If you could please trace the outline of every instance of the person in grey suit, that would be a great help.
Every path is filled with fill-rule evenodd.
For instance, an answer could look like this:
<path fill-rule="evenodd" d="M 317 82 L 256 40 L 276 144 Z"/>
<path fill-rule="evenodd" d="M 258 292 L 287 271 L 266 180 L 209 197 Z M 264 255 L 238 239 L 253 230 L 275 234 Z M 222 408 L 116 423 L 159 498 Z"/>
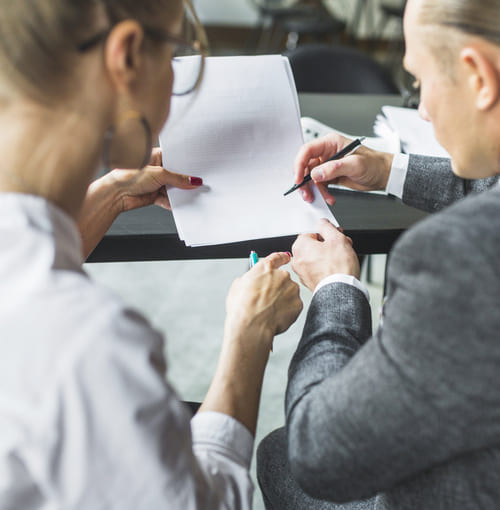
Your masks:
<path fill-rule="evenodd" d="M 319 227 L 319 235 L 300 235 L 293 247 L 293 267 L 304 284 L 314 292 L 301 339 L 290 365 L 285 405 L 286 426 L 268 435 L 258 448 L 258 477 L 267 509 L 426 509 L 500 509 L 500 230 L 500 188 L 495 184 L 500 166 L 500 3 L 488 0 L 409 0 L 404 21 L 406 45 L 405 66 L 421 82 L 421 115 L 433 123 L 437 138 L 453 157 L 451 161 L 414 156 L 393 158 L 364 148 L 340 161 L 322 164 L 311 173 L 320 188 L 332 180 L 359 189 L 399 189 L 404 203 L 436 212 L 402 235 L 389 257 L 387 276 L 387 293 L 379 327 L 372 336 L 369 301 L 359 278 L 359 266 L 351 241 L 325 220 Z M 331 135 L 306 145 L 296 157 L 295 180 L 299 182 L 320 157 L 323 161 L 348 142 L 340 137 Z"/>

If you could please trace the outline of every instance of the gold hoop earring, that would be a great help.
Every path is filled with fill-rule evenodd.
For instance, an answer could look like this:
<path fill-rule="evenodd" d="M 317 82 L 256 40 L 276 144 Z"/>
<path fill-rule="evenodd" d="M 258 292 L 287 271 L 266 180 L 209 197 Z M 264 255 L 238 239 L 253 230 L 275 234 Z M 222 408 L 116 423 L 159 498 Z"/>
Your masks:
<path fill-rule="evenodd" d="M 128 110 L 120 115 L 116 124 L 110 126 L 107 129 L 104 136 L 103 153 L 102 159 L 104 168 L 108 171 L 112 169 L 111 160 L 111 147 L 118 127 L 128 120 L 138 120 L 142 126 L 145 134 L 145 141 L 146 145 L 144 158 L 139 168 L 141 169 L 148 165 L 150 160 L 152 147 L 152 135 L 149 123 L 143 114 L 134 110 Z"/>

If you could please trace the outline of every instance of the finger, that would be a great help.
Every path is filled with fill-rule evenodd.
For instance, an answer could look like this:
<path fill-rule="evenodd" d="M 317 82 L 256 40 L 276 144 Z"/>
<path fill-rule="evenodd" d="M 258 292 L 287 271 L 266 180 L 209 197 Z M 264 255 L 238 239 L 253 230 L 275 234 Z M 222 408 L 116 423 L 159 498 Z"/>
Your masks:
<path fill-rule="evenodd" d="M 304 234 L 299 234 L 296 239 L 292 246 L 296 244 L 296 243 L 307 239 L 312 240 L 318 240 L 318 234 L 316 233 L 302 233 Z M 293 249 L 292 252 L 293 254 Z"/>
<path fill-rule="evenodd" d="M 320 158 L 327 159 L 330 155 L 335 153 L 337 145 L 336 142 L 331 140 L 329 135 L 312 141 L 302 146 L 296 156 L 293 170 L 295 183 L 300 183 L 308 172 L 312 162 Z"/>
<path fill-rule="evenodd" d="M 340 177 L 351 174 L 353 173 L 356 160 L 354 162 L 346 158 L 340 159 L 341 160 L 327 162 L 317 166 L 311 171 L 311 177 L 313 181 L 317 183 L 326 182 L 331 182 Z"/>
<path fill-rule="evenodd" d="M 318 234 L 314 233 L 306 233 L 304 234 L 300 234 L 296 239 L 292 245 L 292 256 L 296 256 L 297 253 L 301 253 L 303 245 L 309 243 L 318 241 Z"/>
<path fill-rule="evenodd" d="M 161 184 L 172 187 L 183 189 L 191 189 L 196 188 L 202 185 L 203 181 L 200 177 L 196 177 L 169 171 L 159 166 L 157 172 L 157 177 Z M 155 168 L 151 170 L 155 173 Z"/>
<path fill-rule="evenodd" d="M 290 262 L 291 257 L 291 253 L 287 252 L 276 252 L 269 255 L 261 260 L 264 262 L 272 269 L 277 269 L 286 264 Z"/>
<path fill-rule="evenodd" d="M 305 202 L 312 203 L 314 200 L 314 195 L 310 185 L 309 183 L 299 188 L 299 193 L 301 194 L 302 198 Z"/>
<path fill-rule="evenodd" d="M 324 240 L 328 240 L 339 239 L 345 236 L 327 219 L 324 218 L 320 220 L 318 231 L 319 229 L 319 234 Z"/>
<path fill-rule="evenodd" d="M 302 187 L 300 192 L 304 201 L 311 203 L 314 201 L 314 194 L 311 187 L 311 184 L 308 183 Z M 321 163 L 321 161 L 318 157 L 309 161 L 308 167 L 304 173 L 304 177 L 308 175 L 311 169 Z M 303 182 L 299 181 L 298 183 Z"/>
<path fill-rule="evenodd" d="M 335 201 L 335 197 L 332 196 L 328 190 L 327 186 L 324 184 L 318 184 L 317 187 L 320 193 L 328 205 L 334 205 Z"/>

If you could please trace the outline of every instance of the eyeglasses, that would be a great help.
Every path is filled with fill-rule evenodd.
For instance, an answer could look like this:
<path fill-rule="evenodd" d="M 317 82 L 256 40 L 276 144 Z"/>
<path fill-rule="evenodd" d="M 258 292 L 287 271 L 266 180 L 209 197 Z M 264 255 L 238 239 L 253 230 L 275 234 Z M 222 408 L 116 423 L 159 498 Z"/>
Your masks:
<path fill-rule="evenodd" d="M 158 42 L 171 43 L 174 47 L 172 61 L 174 76 L 172 94 L 178 96 L 187 95 L 198 87 L 203 77 L 204 63 L 208 47 L 204 30 L 188 1 L 188 7 L 183 24 L 184 32 L 195 37 L 189 39 L 172 35 L 166 31 L 148 26 L 143 26 L 144 34 L 151 39 Z M 82 53 L 87 51 L 106 40 L 112 29 L 111 28 L 97 34 L 77 46 L 77 51 Z"/>

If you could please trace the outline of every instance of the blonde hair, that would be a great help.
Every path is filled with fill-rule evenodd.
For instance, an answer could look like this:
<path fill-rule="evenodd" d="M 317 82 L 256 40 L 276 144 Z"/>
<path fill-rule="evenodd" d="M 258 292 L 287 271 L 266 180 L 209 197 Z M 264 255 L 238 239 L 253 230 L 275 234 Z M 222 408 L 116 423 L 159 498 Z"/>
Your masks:
<path fill-rule="evenodd" d="M 471 35 L 479 36 L 495 44 L 500 45 L 500 2 L 497 0 L 423 0 L 420 7 L 419 16 L 419 22 L 423 25 L 436 25 L 455 29 L 461 33 Z"/>
<path fill-rule="evenodd" d="M 108 28 L 125 19 L 136 19 L 139 23 L 152 25 L 171 13 L 178 13 L 183 0 L 0 0 L 0 83 L 12 85 L 23 93 L 40 98 L 56 97 L 67 91 L 77 70 L 78 45 L 94 35 L 96 31 Z"/>
<path fill-rule="evenodd" d="M 424 44 L 429 48 L 444 72 L 452 82 L 456 81 L 456 61 L 457 51 L 464 35 L 473 35 L 481 37 L 500 46 L 500 2 L 496 0 L 420 0 L 417 21 L 421 27 L 432 29 L 433 33 L 424 39 Z"/>

